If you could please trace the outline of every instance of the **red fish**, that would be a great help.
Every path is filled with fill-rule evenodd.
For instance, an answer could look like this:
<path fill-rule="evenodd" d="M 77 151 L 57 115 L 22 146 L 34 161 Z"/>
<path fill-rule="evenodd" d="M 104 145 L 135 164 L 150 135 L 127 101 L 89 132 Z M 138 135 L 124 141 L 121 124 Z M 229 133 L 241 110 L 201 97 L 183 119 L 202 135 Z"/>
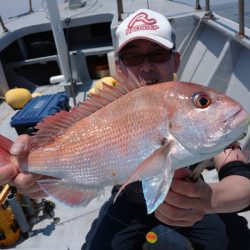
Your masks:
<path fill-rule="evenodd" d="M 32 147 L 26 162 L 21 163 L 21 170 L 51 176 L 57 178 L 40 181 L 40 186 L 49 194 L 69 205 L 87 204 L 100 193 L 105 186 L 117 184 L 123 184 L 121 191 L 127 184 L 141 179 L 147 207 L 149 213 L 153 212 L 164 199 L 168 191 L 175 169 L 190 165 L 212 157 L 222 151 L 228 145 L 243 135 L 249 125 L 249 115 L 238 102 L 225 95 L 198 84 L 183 82 L 168 82 L 147 86 L 141 86 L 136 83 L 130 82 L 125 84 L 119 83 L 118 88 L 105 85 L 101 96 L 93 95 L 85 102 L 74 108 L 69 112 L 62 111 L 56 115 L 47 117 L 36 127 L 40 130 L 32 137 Z"/>

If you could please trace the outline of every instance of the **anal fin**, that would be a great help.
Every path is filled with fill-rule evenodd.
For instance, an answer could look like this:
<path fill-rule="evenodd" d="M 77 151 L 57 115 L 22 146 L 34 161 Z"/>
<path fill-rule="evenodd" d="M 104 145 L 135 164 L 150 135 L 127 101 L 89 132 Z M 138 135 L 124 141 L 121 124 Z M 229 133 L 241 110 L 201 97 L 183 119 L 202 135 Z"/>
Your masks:
<path fill-rule="evenodd" d="M 64 180 L 52 179 L 48 179 L 44 180 L 38 181 L 39 186 L 44 190 L 44 192 L 51 196 L 57 200 L 69 206 L 85 206 L 92 200 L 96 197 L 97 197 L 99 193 L 97 189 L 84 189 L 79 185 L 73 184 L 68 182 Z"/>

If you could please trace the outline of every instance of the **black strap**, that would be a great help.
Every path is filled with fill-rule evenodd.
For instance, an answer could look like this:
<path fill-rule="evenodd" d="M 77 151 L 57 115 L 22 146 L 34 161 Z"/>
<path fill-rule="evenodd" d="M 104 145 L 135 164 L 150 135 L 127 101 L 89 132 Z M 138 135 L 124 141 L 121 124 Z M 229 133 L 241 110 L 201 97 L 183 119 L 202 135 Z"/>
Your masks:
<path fill-rule="evenodd" d="M 249 179 L 250 179 L 250 165 L 246 163 L 239 161 L 235 161 L 228 163 L 223 166 L 222 167 L 219 172 L 218 175 L 219 175 L 219 179 L 221 180 L 226 177 L 228 176 L 235 175 L 243 176 Z"/>
<path fill-rule="evenodd" d="M 250 179 L 250 164 L 245 163 L 240 161 L 236 161 L 225 164 L 222 168 L 221 168 L 218 174 L 220 180 L 228 176 L 234 175 L 243 176 L 249 179 Z M 237 212 L 240 212 L 248 211 L 250 210 L 250 206 L 249 206 L 244 209 L 240 211 Z"/>

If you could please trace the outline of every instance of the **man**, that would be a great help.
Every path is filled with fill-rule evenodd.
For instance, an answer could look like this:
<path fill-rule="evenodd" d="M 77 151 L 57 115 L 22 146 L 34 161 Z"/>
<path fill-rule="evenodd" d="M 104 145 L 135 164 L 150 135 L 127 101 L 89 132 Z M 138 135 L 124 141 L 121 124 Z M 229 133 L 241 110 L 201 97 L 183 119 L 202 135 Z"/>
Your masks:
<path fill-rule="evenodd" d="M 86 239 L 86 243 L 82 249 L 140 249 L 144 243 L 146 233 L 154 229 L 159 238 L 153 247 L 162 244 L 168 249 L 187 249 L 187 239 L 192 242 L 195 249 L 227 249 L 227 239 L 222 221 L 215 215 L 205 215 L 206 213 L 225 212 L 233 212 L 247 207 L 250 202 L 250 182 L 245 173 L 241 174 L 236 171 L 235 166 L 241 169 L 247 169 L 244 164 L 244 157 L 239 149 L 228 149 L 213 159 L 216 169 L 225 176 L 229 174 L 227 162 L 234 171 L 218 183 L 209 185 L 200 180 L 194 184 L 183 180 L 190 169 L 182 169 L 177 171 L 169 192 L 163 204 L 160 205 L 154 214 L 148 215 L 146 213 L 143 196 L 141 192 L 140 183 L 130 184 L 113 205 L 113 199 L 119 187 L 113 187 L 112 196 L 103 206 L 98 217 L 94 222 Z M 131 72 L 138 78 L 150 84 L 173 80 L 173 73 L 177 72 L 180 61 L 180 56 L 175 50 L 175 38 L 174 33 L 167 19 L 158 13 L 148 10 L 139 10 L 122 22 L 117 30 L 118 45 L 116 52 L 116 66 L 118 72 L 129 77 Z M 44 177 L 37 175 L 19 173 L 18 165 L 10 164 L 0 169 L 0 183 L 9 182 L 18 187 L 19 191 L 29 194 L 33 198 L 44 196 L 43 192 L 37 187 L 36 181 Z M 12 150 L 12 154 L 21 155 L 27 153 L 28 137 L 20 136 L 16 141 Z M 233 166 L 230 162 L 236 162 Z"/>
<path fill-rule="evenodd" d="M 159 206 L 154 215 L 147 215 L 145 211 L 144 199 L 141 190 L 140 183 L 131 184 L 113 205 L 113 199 L 119 187 L 113 187 L 113 195 L 108 202 L 105 203 L 100 212 L 98 219 L 95 220 L 89 233 L 86 238 L 86 242 L 82 249 L 98 249 L 98 246 L 102 246 L 102 249 L 141 249 L 146 233 L 152 230 L 161 236 L 156 244 L 154 249 L 186 249 L 188 245 L 186 237 L 191 241 L 195 249 L 227 249 L 227 240 L 224 226 L 220 220 L 216 215 L 208 215 L 204 216 L 205 211 L 212 211 L 214 204 L 218 200 L 212 200 L 212 188 L 202 181 L 195 184 L 186 182 L 179 180 L 186 176 L 188 170 L 178 170 L 175 175 L 175 179 L 167 196 L 164 203 Z M 175 51 L 175 38 L 174 33 L 167 19 L 163 16 L 155 12 L 148 10 L 139 10 L 123 21 L 118 28 L 116 34 L 118 39 L 118 43 L 116 51 L 116 66 L 118 72 L 128 77 L 131 71 L 139 80 L 142 80 L 148 84 L 155 84 L 161 82 L 169 81 L 173 79 L 173 75 L 178 69 L 180 62 L 180 58 L 179 53 Z M 222 165 L 226 163 L 225 159 L 226 155 L 223 153 L 214 161 L 218 171 Z M 246 182 L 247 186 L 245 196 L 249 195 L 249 185 L 248 180 L 244 177 L 239 177 L 240 181 Z M 220 197 L 223 202 L 216 204 L 216 209 L 225 209 L 223 198 Z M 228 208 L 236 210 L 248 205 L 249 201 L 248 196 L 248 203 Z M 235 160 L 236 154 L 232 152 L 230 159 Z M 243 156 L 239 153 L 240 160 L 244 160 Z M 223 193 L 229 194 L 227 189 Z M 173 232 L 175 229 L 179 234 Z M 159 221 L 164 222 L 163 226 Z M 186 228 L 179 228 L 180 225 Z M 176 225 L 178 228 L 172 228 Z M 191 226 L 196 222 L 195 226 Z"/>

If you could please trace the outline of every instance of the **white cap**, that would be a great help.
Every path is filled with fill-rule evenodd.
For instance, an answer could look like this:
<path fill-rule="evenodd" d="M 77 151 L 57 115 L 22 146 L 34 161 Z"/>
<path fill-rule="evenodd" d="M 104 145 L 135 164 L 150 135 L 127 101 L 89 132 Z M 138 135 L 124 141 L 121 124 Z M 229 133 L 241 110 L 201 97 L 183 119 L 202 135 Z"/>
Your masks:
<path fill-rule="evenodd" d="M 120 25 L 116 30 L 116 34 L 118 41 L 118 47 L 116 50 L 116 54 L 127 44 L 132 41 L 138 39 L 146 39 L 157 43 L 169 49 L 173 49 L 175 46 L 175 34 L 167 18 L 163 15 L 157 12 L 147 9 L 140 9 L 126 18 Z"/>

